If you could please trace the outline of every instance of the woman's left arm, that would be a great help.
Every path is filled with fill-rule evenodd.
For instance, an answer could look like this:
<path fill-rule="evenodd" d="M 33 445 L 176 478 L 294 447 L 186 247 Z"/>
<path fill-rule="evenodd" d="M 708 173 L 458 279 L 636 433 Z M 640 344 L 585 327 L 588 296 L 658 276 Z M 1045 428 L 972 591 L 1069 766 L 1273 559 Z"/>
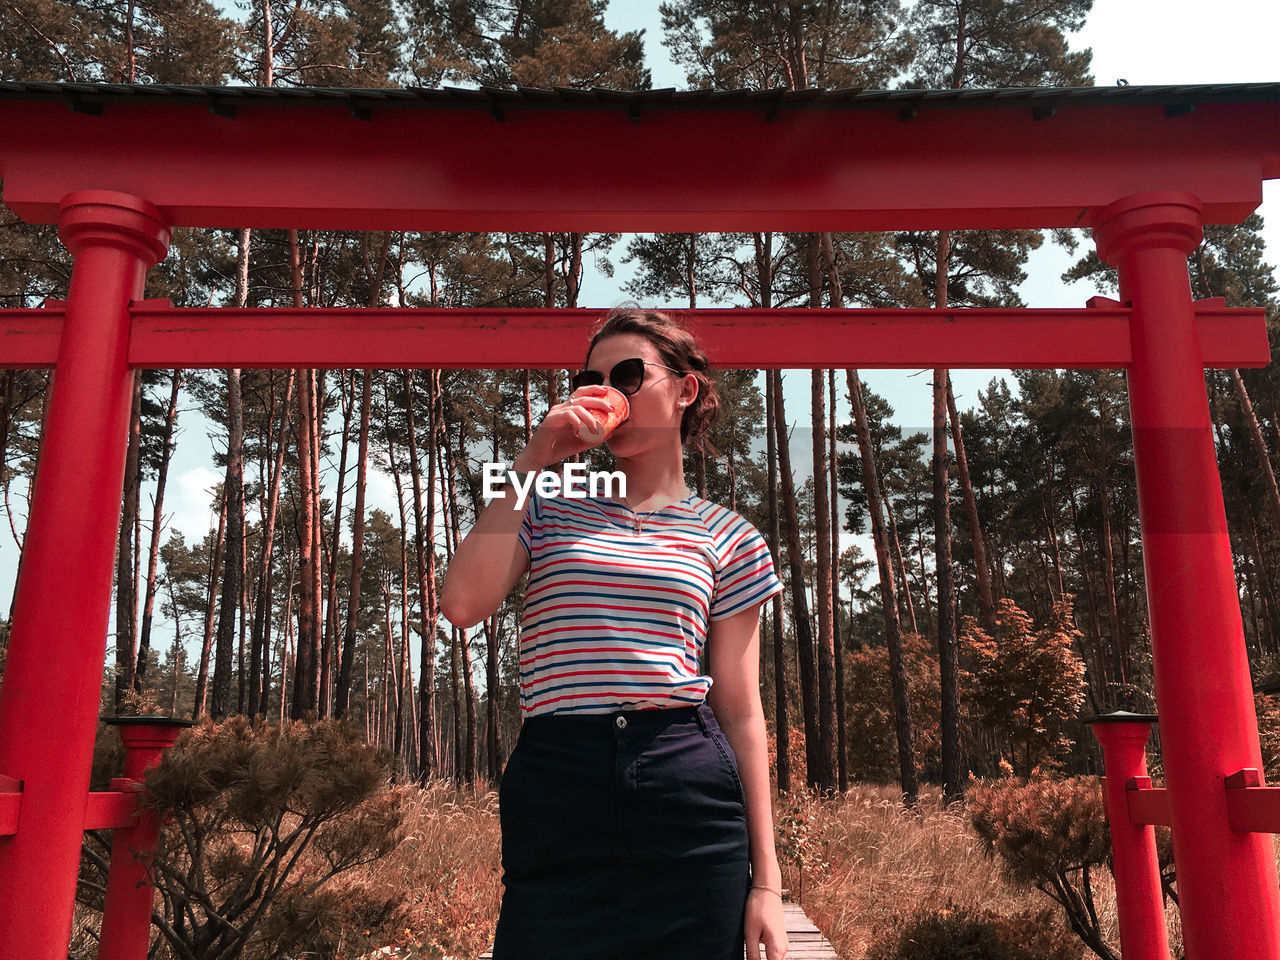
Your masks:
<path fill-rule="evenodd" d="M 780 891 L 782 882 L 775 844 L 765 722 L 759 687 L 759 616 L 761 604 L 710 624 L 707 642 L 707 670 L 713 681 L 707 700 L 735 754 L 744 790 L 753 886 L 748 895 L 745 923 L 747 958 L 758 958 L 760 943 L 765 946 L 767 960 L 784 960 L 788 946 L 781 898 L 772 891 Z"/>

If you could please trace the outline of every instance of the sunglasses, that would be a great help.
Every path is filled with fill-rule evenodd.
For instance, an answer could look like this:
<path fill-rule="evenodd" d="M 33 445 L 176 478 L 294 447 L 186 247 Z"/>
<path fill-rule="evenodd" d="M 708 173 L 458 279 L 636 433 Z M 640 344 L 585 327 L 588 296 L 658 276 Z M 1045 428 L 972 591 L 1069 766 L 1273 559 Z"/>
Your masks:
<path fill-rule="evenodd" d="M 635 394 L 643 384 L 646 365 L 658 366 L 676 373 L 680 371 L 656 362 L 637 357 L 619 361 L 608 374 L 609 384 L 627 397 Z M 571 385 L 574 391 L 584 386 L 603 385 L 606 376 L 598 371 L 583 369 L 571 378 Z"/>

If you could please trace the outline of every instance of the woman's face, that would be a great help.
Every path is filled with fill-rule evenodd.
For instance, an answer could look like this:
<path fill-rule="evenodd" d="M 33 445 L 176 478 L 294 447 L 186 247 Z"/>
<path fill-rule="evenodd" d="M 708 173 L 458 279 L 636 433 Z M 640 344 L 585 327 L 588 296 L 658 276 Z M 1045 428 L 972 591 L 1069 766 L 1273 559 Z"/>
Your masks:
<path fill-rule="evenodd" d="M 674 441 L 678 446 L 681 420 L 685 409 L 697 397 L 697 378 L 691 374 L 681 376 L 665 368 L 663 359 L 654 345 L 641 334 L 623 333 L 609 336 L 599 341 L 592 351 L 586 369 L 600 372 L 609 386 L 609 373 L 617 362 L 636 357 L 646 360 L 643 383 L 636 392 L 628 396 L 630 414 L 605 443 L 617 458 L 632 458 L 649 450 L 668 447 Z"/>

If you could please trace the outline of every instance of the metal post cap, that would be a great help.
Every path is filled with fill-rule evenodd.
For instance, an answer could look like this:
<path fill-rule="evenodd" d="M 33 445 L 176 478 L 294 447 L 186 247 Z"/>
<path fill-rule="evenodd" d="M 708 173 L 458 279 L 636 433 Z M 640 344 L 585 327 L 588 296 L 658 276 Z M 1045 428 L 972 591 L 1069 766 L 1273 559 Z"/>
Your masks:
<path fill-rule="evenodd" d="M 1108 714 L 1104 714 L 1082 719 L 1086 724 L 1103 723 L 1158 723 L 1157 715 L 1151 714 L 1141 714 L 1119 710 Z"/>

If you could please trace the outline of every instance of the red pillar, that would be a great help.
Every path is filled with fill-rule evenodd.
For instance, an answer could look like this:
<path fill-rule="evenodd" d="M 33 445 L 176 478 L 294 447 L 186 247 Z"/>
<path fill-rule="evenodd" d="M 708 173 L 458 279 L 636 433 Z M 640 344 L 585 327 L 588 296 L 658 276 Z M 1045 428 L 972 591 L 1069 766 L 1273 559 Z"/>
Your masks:
<path fill-rule="evenodd" d="M 1201 209 L 1197 197 L 1172 191 L 1127 197 L 1095 213 L 1092 226 L 1100 257 L 1118 268 L 1121 300 L 1131 301 L 1131 359 L 1128 380 L 1156 690 L 1186 955 L 1191 960 L 1280 960 L 1280 897 L 1270 835 L 1232 832 L 1228 824 L 1224 778 L 1245 767 L 1262 768 L 1255 710 L 1186 262 L 1201 237 Z"/>
<path fill-rule="evenodd" d="M 65 960 L 70 932 L 102 678 L 132 391 L 127 356 L 130 300 L 141 298 L 145 271 L 164 256 L 171 232 L 158 208 L 136 197 L 107 191 L 81 191 L 63 198 L 60 237 L 75 259 L 17 591 L 8 658 L 0 694 L 0 773 L 22 781 L 22 801 L 16 835 L 0 839 L 0 956 L 30 960 Z"/>
<path fill-rule="evenodd" d="M 148 881 L 148 866 L 156 851 L 162 822 L 157 812 L 143 808 L 134 827 L 116 829 L 114 836 L 99 943 L 98 960 L 144 960 L 148 953 L 154 885 Z M 141 782 L 147 770 L 159 762 L 162 754 L 192 722 L 162 717 L 130 717 L 106 721 L 119 726 L 125 752 L 124 777 L 112 780 L 112 790 L 142 790 Z"/>
<path fill-rule="evenodd" d="M 1110 829 L 1122 957 L 1126 960 L 1166 960 L 1170 958 L 1154 826 L 1132 823 L 1129 816 L 1127 785 L 1131 778 L 1147 776 L 1145 748 L 1155 716 L 1133 714 L 1122 711 L 1093 718 L 1089 723 L 1103 750 L 1105 776 L 1102 783 L 1105 811 Z"/>

